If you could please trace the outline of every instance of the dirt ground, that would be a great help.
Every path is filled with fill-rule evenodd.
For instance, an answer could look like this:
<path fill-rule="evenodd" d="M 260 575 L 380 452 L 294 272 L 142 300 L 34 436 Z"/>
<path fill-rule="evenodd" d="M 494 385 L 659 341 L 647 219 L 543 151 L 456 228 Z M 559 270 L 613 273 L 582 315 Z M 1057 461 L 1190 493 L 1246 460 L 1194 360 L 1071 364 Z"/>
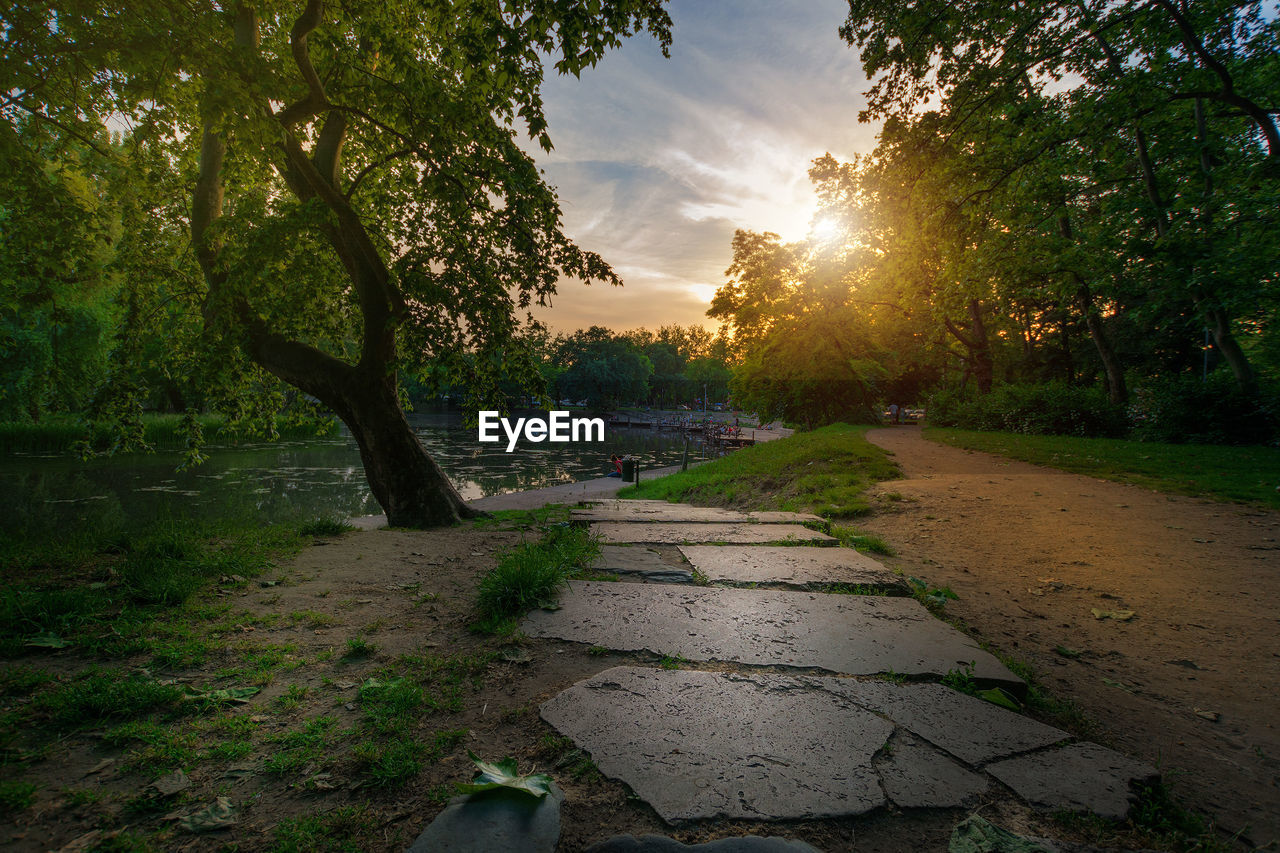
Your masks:
<path fill-rule="evenodd" d="M 946 609 L 979 637 L 1033 666 L 1052 695 L 1072 700 L 1101 727 L 1108 745 L 1156 764 L 1185 804 L 1203 809 L 1223 828 L 1258 847 L 1280 843 L 1280 614 L 1275 591 L 1280 575 L 1280 512 L 1168 495 L 928 442 L 914 425 L 870 431 L 868 439 L 894 454 L 906 478 L 877 485 L 876 514 L 860 526 L 885 538 L 898 552 L 884 562 L 959 595 Z M 1130 621 L 1094 618 L 1094 611 L 1134 611 Z"/>

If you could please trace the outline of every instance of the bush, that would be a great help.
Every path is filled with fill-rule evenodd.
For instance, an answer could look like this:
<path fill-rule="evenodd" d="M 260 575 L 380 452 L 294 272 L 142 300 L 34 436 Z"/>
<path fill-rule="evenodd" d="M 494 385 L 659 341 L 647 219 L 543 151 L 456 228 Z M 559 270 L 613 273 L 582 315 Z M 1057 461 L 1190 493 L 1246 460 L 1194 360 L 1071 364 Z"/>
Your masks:
<path fill-rule="evenodd" d="M 937 392 L 928 401 L 928 419 L 931 424 L 977 430 L 1010 432 L 1031 435 L 1068 435 L 1084 437 L 1120 437 L 1127 432 L 1128 424 L 1125 409 L 1110 402 L 1102 389 L 1094 387 L 1073 387 L 1060 382 L 1035 385 L 1004 385 L 981 397 L 954 390 Z"/>
<path fill-rule="evenodd" d="M 1277 439 L 1275 426 L 1280 409 L 1276 392 L 1264 393 L 1261 401 L 1251 400 L 1239 390 L 1230 371 L 1218 370 L 1203 380 L 1199 376 L 1187 375 L 1151 381 L 1135 389 L 1129 413 L 1133 428 L 1132 437 L 1138 440 L 1165 443 L 1227 444 L 1232 445 L 1273 443 Z"/>

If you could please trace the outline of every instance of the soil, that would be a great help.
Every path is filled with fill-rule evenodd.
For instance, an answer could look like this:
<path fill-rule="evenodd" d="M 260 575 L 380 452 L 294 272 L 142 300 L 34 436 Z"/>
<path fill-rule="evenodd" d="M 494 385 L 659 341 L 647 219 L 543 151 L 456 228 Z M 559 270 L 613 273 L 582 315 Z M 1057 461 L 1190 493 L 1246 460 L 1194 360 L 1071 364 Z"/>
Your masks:
<path fill-rule="evenodd" d="M 1280 568 L 1280 512 L 1169 495 L 925 441 L 916 426 L 871 430 L 868 439 L 895 455 L 905 478 L 876 486 L 876 513 L 860 526 L 890 542 L 898 554 L 885 563 L 958 595 L 945 610 L 993 647 L 1033 666 L 1050 695 L 1074 701 L 1101 729 L 1093 738 L 1156 765 L 1183 803 L 1202 809 L 1224 830 L 1255 846 L 1280 845 L 1280 613 L 1274 591 Z M 1134 611 L 1131 619 L 1095 618 L 1094 612 Z"/>

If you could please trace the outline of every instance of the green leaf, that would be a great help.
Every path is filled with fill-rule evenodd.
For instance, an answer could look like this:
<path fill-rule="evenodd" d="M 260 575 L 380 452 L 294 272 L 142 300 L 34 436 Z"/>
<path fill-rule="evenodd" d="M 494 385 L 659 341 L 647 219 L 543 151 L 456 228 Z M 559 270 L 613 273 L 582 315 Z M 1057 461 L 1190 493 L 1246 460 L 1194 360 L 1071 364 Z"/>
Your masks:
<path fill-rule="evenodd" d="M 460 792 L 470 794 L 502 788 L 507 788 L 540 798 L 550 792 L 551 778 L 545 774 L 518 775 L 517 762 L 511 756 L 495 763 L 486 762 L 468 749 L 468 755 L 480 772 L 471 783 L 457 785 Z"/>
<path fill-rule="evenodd" d="M 977 697 L 997 705 L 1016 712 L 1021 710 L 1021 706 L 1013 696 L 1002 688 L 997 687 L 977 692 Z"/>

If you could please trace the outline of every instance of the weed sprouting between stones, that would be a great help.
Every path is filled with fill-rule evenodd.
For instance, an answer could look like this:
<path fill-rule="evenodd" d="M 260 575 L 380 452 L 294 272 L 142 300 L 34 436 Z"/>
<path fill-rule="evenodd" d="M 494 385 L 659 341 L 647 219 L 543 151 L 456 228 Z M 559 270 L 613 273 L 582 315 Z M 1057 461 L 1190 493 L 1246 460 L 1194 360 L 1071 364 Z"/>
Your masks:
<path fill-rule="evenodd" d="M 567 580 L 586 570 L 599 553 L 598 543 L 586 529 L 566 525 L 549 527 L 540 541 L 520 545 L 506 552 L 499 560 L 498 565 L 481 578 L 478 590 L 477 608 L 480 629 L 490 633 L 501 633 L 501 628 L 509 627 L 510 621 L 536 607 L 552 603 Z"/>

